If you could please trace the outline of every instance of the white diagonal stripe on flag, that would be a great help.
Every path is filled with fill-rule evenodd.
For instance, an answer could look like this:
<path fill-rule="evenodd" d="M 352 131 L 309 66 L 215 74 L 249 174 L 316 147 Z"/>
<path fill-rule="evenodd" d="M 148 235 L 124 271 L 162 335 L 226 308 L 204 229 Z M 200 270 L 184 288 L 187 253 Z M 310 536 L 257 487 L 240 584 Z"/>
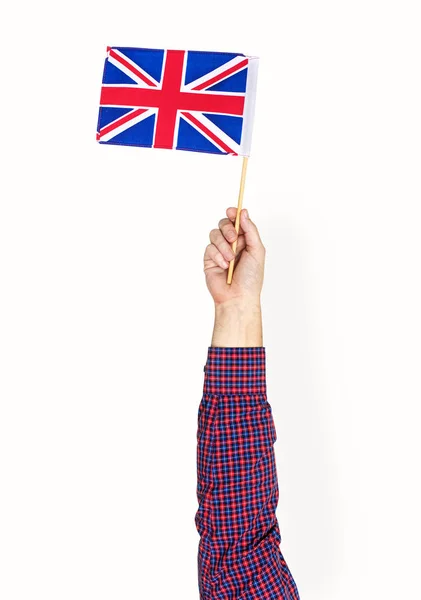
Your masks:
<path fill-rule="evenodd" d="M 117 49 L 113 48 L 109 51 L 112 52 L 117 56 L 115 57 L 109 54 L 108 59 L 109 62 L 119 69 L 133 80 L 143 87 L 152 87 L 156 86 L 159 89 L 160 85 L 150 74 L 145 71 L 137 64 Z M 136 75 L 135 73 L 120 62 L 119 58 L 130 64 L 140 75 Z M 148 83 L 142 79 L 141 75 L 152 82 L 155 85 L 148 85 Z"/>
<path fill-rule="evenodd" d="M 156 109 L 152 108 L 147 110 L 143 113 L 133 118 L 128 120 L 120 126 L 113 129 L 104 135 L 101 135 L 101 129 L 99 132 L 99 140 L 106 142 L 110 140 L 124 131 L 151 116 L 156 113 Z M 130 115 L 130 113 L 128 113 L 117 119 L 102 129 L 105 129 L 113 125 L 113 123 L 116 123 L 123 118 Z M 136 109 L 131 112 L 135 113 L 139 109 Z"/>
<path fill-rule="evenodd" d="M 181 112 L 181 115 L 186 121 L 190 125 L 196 129 L 207 139 L 221 150 L 226 152 L 228 147 L 232 154 L 240 154 L 240 146 L 230 137 L 205 116 L 203 113 L 195 111 L 184 111 L 187 115 L 190 114 L 203 126 L 203 129 L 191 121 Z M 204 129 L 209 130 L 208 134 Z"/>
<path fill-rule="evenodd" d="M 187 85 L 183 86 L 182 91 L 194 91 L 194 88 L 201 86 L 214 79 L 215 77 L 220 76 L 217 83 L 221 81 L 237 72 L 241 71 L 243 69 L 247 68 L 247 64 L 241 66 L 239 65 L 248 59 L 244 56 L 237 56 L 220 67 L 205 75 L 193 81 Z M 225 77 L 223 76 L 226 71 L 230 71 Z M 237 67 L 237 69 L 233 71 L 230 69 Z M 212 83 L 209 85 L 215 85 L 216 83 Z M 245 95 L 243 93 L 238 95 Z"/>

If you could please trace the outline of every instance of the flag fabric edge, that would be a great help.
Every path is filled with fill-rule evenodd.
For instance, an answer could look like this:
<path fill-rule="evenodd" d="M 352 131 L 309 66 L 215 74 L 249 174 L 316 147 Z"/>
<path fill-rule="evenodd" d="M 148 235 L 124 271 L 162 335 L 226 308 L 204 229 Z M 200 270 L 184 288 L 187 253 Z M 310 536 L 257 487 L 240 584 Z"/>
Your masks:
<path fill-rule="evenodd" d="M 248 68 L 246 89 L 245 96 L 245 104 L 243 116 L 243 128 L 240 149 L 241 147 L 241 156 L 250 156 L 253 129 L 255 112 L 257 85 L 257 79 L 259 63 L 259 58 L 254 56 L 247 56 L 248 60 Z"/>

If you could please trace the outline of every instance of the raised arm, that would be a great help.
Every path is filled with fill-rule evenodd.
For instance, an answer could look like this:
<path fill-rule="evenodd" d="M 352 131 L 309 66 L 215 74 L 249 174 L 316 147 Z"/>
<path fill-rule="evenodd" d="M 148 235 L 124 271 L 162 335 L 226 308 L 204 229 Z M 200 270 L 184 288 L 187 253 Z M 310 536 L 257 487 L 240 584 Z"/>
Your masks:
<path fill-rule="evenodd" d="M 208 348 L 203 393 L 198 413 L 197 448 L 197 494 L 199 505 L 195 519 L 200 538 L 198 557 L 200 600 L 299 600 L 298 591 L 280 550 L 281 537 L 275 513 L 278 500 L 278 485 L 273 445 L 277 437 L 271 409 L 266 396 L 266 357 L 263 345 L 260 298 L 264 274 L 265 251 L 256 226 L 248 217 L 246 210 L 242 210 L 235 268 L 231 286 L 226 284 L 228 263 L 233 257 L 230 245 L 237 235 L 234 228 L 236 208 L 229 208 L 225 219 L 220 220 L 218 228 L 211 231 L 204 258 L 206 283 L 215 303 L 215 320 L 211 344 Z"/>

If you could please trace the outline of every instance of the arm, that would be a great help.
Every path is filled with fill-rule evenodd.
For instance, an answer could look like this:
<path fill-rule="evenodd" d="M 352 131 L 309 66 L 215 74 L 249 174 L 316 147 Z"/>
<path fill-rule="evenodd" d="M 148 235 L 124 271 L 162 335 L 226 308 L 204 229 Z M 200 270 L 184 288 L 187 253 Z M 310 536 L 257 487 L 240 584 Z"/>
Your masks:
<path fill-rule="evenodd" d="M 263 345 L 260 297 L 263 281 L 265 253 L 257 228 L 243 209 L 241 216 L 235 267 L 231 286 L 226 284 L 228 261 L 233 257 L 230 245 L 237 235 L 233 225 L 237 209 L 229 208 L 226 216 L 210 234 L 211 243 L 206 249 L 204 258 L 206 282 L 215 304 L 215 320 L 211 345 L 208 349 L 203 394 L 198 416 L 197 471 L 198 475 L 197 492 L 199 508 L 196 514 L 196 526 L 201 536 L 198 558 L 200 600 L 213 600 L 217 598 L 272 599 L 299 600 L 295 584 L 279 549 L 280 535 L 275 512 L 278 500 L 278 488 L 273 444 L 276 439 L 276 431 L 266 393 L 265 349 Z"/>

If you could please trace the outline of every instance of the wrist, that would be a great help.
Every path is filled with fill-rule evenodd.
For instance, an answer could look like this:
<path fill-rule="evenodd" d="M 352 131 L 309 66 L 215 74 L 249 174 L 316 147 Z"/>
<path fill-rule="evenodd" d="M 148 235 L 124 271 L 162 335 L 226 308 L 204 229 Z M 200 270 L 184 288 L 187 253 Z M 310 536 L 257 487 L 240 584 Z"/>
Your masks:
<path fill-rule="evenodd" d="M 215 305 L 215 320 L 211 346 L 226 347 L 258 347 L 263 346 L 262 323 L 262 314 L 260 301 L 260 297 L 255 298 L 241 299 L 231 300 L 221 303 Z"/>

